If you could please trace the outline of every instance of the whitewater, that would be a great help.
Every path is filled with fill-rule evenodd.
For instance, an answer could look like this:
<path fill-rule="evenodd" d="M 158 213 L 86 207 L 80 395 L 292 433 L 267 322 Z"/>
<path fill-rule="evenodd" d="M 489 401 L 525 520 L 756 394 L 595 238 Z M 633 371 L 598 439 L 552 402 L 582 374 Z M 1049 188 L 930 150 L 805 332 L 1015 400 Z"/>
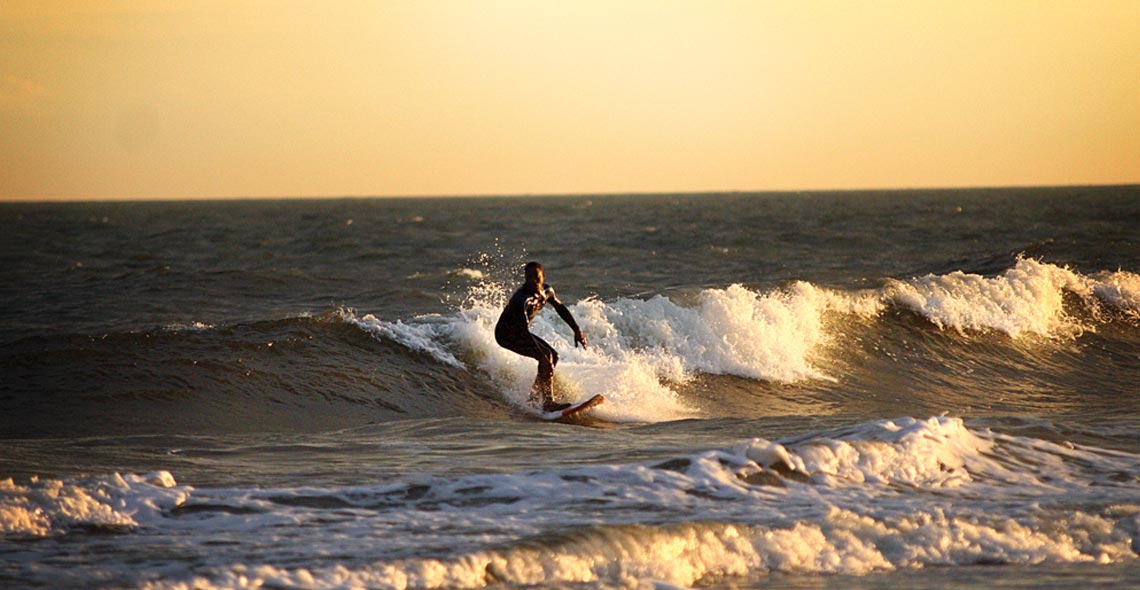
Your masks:
<path fill-rule="evenodd" d="M 515 473 L 416 477 L 408 481 L 328 487 L 198 489 L 177 484 L 168 472 L 0 484 L 6 537 L 26 539 L 86 534 L 141 536 L 127 546 L 152 543 L 155 529 L 206 563 L 220 561 L 209 548 L 229 546 L 235 538 L 258 537 L 241 550 L 249 563 L 216 564 L 200 575 L 147 581 L 142 587 L 183 588 L 333 587 L 338 588 L 475 588 L 489 585 L 582 584 L 611 587 L 713 584 L 727 577 L 749 578 L 761 573 L 858 574 L 907 568 L 985 564 L 1132 564 L 1140 532 L 1140 510 L 1135 493 L 1140 464 L 1136 455 L 973 430 L 954 418 L 886 420 L 774 442 L 755 437 L 732 448 L 709 450 L 660 462 L 531 469 Z M 314 566 L 305 546 L 336 547 L 339 564 Z M 135 565 L 151 576 L 161 572 L 145 560 Z M 132 554 L 166 553 L 145 547 L 129 547 Z"/>
<path fill-rule="evenodd" d="M 0 324 L 0 586 L 18 588 L 711 588 L 1130 588 L 1140 576 L 1140 301 L 1140 194 L 1134 186 L 865 193 L 593 196 L 517 198 L 4 205 Z M 538 259 L 591 343 L 576 349 L 568 328 L 549 310 L 531 328 L 560 351 L 555 395 L 570 401 L 602 393 L 608 401 L 574 424 L 540 421 L 525 401 L 536 366 L 494 344 L 493 325 L 529 259 Z M 538 209 L 574 232 L 544 231 L 525 219 Z"/>

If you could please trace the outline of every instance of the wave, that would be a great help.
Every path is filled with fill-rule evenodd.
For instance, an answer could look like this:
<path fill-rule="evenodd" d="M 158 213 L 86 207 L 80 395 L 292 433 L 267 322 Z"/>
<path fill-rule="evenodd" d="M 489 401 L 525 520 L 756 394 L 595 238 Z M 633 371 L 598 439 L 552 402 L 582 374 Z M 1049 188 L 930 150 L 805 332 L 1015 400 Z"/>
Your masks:
<path fill-rule="evenodd" d="M 575 348 L 569 330 L 551 313 L 538 316 L 531 328 L 561 351 L 555 393 L 567 401 L 604 393 L 608 400 L 595 414 L 610 422 L 640 423 L 723 416 L 830 413 L 864 407 L 868 416 L 896 409 L 901 398 L 916 412 L 991 406 L 994 392 L 1025 392 L 1005 411 L 1042 410 L 1041 402 L 1079 388 L 1112 398 L 1136 372 L 1135 353 L 1140 347 L 1140 275 L 1122 270 L 1087 275 L 1031 259 L 1018 259 L 1013 266 L 992 277 L 961 272 L 889 280 L 876 289 L 844 290 L 799 282 L 763 291 L 736 284 L 675 297 L 584 299 L 569 306 L 591 342 L 589 349 Z M 508 291 L 504 282 L 471 280 L 467 295 L 454 312 L 398 319 L 338 307 L 321 314 L 225 325 L 195 320 L 146 332 L 34 337 L 7 346 L 0 361 L 13 395 L 0 424 L 0 437 L 33 437 L 115 433 L 247 431 L 252 425 L 269 430 L 314 431 L 408 418 L 471 416 L 514 419 L 530 411 L 525 401 L 535 374 L 535 363 L 496 345 L 492 330 Z M 1076 338 L 1098 337 L 1093 346 L 1074 346 Z M 801 394 L 793 398 L 779 388 L 792 386 Z M 1070 396 L 1052 405 L 1075 404 Z"/>
<path fill-rule="evenodd" d="M 846 295 L 801 282 L 778 292 L 759 294 L 739 285 L 703 291 L 694 307 L 684 307 L 661 295 L 648 300 L 622 299 L 608 303 L 589 298 L 570 307 L 590 341 L 589 349 L 576 349 L 567 329 L 547 316 L 538 316 L 531 329 L 560 350 L 556 388 L 564 398 L 575 399 L 604 393 L 610 401 L 600 411 L 608 420 L 636 422 L 660 421 L 696 416 L 669 384 L 684 383 L 698 373 L 731 374 L 757 379 L 785 381 L 828 377 L 814 367 L 809 359 L 826 336 L 823 319 L 827 312 L 871 314 L 880 308 L 870 295 Z M 350 310 L 342 311 L 344 320 L 382 339 L 392 340 L 453 367 L 470 366 L 491 379 L 514 405 L 523 408 L 535 372 L 533 362 L 500 348 L 494 341 L 493 332 L 506 290 L 499 287 L 486 290 L 490 297 L 468 299 L 466 307 L 452 316 L 424 316 L 409 322 L 386 322 L 370 314 L 359 318 Z"/>
<path fill-rule="evenodd" d="M 888 309 L 914 314 L 938 332 L 949 330 L 958 335 L 1001 336 L 1015 343 L 1029 339 L 1064 341 L 1120 320 L 1133 327 L 1140 316 L 1140 275 L 1122 271 L 1086 276 L 1063 267 L 1023 258 L 999 275 L 985 276 L 960 272 L 889 281 L 879 289 L 844 291 L 798 282 L 765 293 L 739 285 L 703 290 L 683 304 L 661 295 L 649 299 L 583 300 L 569 307 L 591 342 L 589 350 L 575 349 L 569 331 L 551 313 L 537 317 L 531 330 L 555 345 L 560 352 L 557 387 L 567 398 L 584 398 L 601 392 L 611 401 L 596 411 L 610 421 L 653 422 L 701 415 L 683 394 L 686 384 L 703 375 L 725 375 L 778 384 L 842 381 L 844 364 L 835 362 L 864 341 L 875 340 L 866 331 L 882 333 L 898 330 Z M 501 349 L 493 341 L 493 327 L 507 292 L 503 284 L 478 284 L 457 313 L 390 322 L 345 311 L 344 320 L 380 338 L 393 341 L 448 365 L 469 367 L 490 379 L 512 405 L 522 408 L 534 373 L 533 362 Z"/>
<path fill-rule="evenodd" d="M 418 476 L 382 483 L 329 488 L 306 487 L 197 489 L 179 485 L 165 472 L 0 484 L 0 522 L 9 538 L 83 534 L 105 526 L 153 536 L 189 534 L 205 548 L 236 533 L 265 535 L 272 545 L 300 543 L 318 553 L 335 547 L 339 564 L 307 568 L 260 560 L 257 547 L 234 549 L 183 581 L 165 572 L 141 585 L 166 588 L 325 587 L 419 588 L 591 584 L 601 587 L 687 586 L 730 576 L 753 576 L 773 572 L 864 574 L 871 571 L 974 564 L 1115 563 L 1134 560 L 1140 541 L 1140 508 L 1134 492 L 1140 480 L 1140 457 L 1134 454 L 996 433 L 950 417 L 883 419 L 774 441 L 755 438 L 740 444 L 648 463 L 598 465 L 452 477 Z"/>
<path fill-rule="evenodd" d="M 1015 338 L 1027 334 L 1050 337 L 1063 336 L 1093 327 L 1082 322 L 1081 315 L 1065 312 L 1065 294 L 1070 293 L 1082 298 L 1084 315 L 1097 315 L 1106 307 L 1135 318 L 1140 311 L 1140 275 L 1121 271 L 1085 276 L 1063 267 L 1023 258 L 999 276 L 989 277 L 957 271 L 944 275 L 930 275 L 908 281 L 892 281 L 882 295 L 891 302 L 920 314 L 940 329 L 951 328 L 960 332 L 973 331 L 997 331 Z"/>
<path fill-rule="evenodd" d="M 378 339 L 344 322 L 336 310 L 325 314 L 216 326 L 196 322 L 144 332 L 113 333 L 100 336 L 72 335 L 30 338 L 7 347 L 0 361 L 11 392 L 0 420 L 0 435 L 9 438 L 65 437 L 112 434 L 274 431 L 311 432 L 400 419 L 463 415 L 501 418 L 508 410 L 498 393 L 463 369 L 441 364 L 390 340 Z"/>

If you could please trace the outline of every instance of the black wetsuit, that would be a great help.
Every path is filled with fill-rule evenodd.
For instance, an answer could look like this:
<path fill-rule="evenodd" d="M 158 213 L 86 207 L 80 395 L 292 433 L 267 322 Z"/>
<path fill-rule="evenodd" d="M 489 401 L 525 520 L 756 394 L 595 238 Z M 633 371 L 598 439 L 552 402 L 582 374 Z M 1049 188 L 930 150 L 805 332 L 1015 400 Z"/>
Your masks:
<path fill-rule="evenodd" d="M 495 332 L 496 341 L 500 346 L 524 356 L 538 360 L 539 366 L 535 392 L 543 397 L 545 402 L 551 401 L 554 368 L 558 361 L 558 354 L 552 346 L 542 339 L 529 331 L 529 323 L 547 303 L 551 303 L 562 319 L 571 327 L 575 334 L 579 334 L 579 328 L 569 311 L 556 296 L 554 290 L 547 284 L 543 284 L 541 294 L 532 291 L 525 285 L 516 291 L 503 311 L 496 325 Z"/>

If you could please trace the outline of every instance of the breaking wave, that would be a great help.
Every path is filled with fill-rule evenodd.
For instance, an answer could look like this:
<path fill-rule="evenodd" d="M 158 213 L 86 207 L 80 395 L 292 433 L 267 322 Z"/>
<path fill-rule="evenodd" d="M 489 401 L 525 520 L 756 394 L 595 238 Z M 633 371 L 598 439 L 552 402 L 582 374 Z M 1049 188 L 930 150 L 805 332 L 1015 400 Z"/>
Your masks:
<path fill-rule="evenodd" d="M 597 411 L 609 420 L 636 422 L 671 420 L 698 415 L 678 391 L 698 375 L 731 375 L 759 381 L 791 384 L 814 380 L 836 382 L 844 377 L 824 369 L 830 355 L 841 355 L 852 346 L 850 325 L 862 322 L 879 331 L 894 329 L 883 313 L 890 308 L 916 314 L 938 331 L 950 330 L 958 334 L 998 334 L 1015 340 L 1027 338 L 1067 339 L 1119 318 L 1133 322 L 1140 314 L 1140 275 L 1122 271 L 1085 276 L 1068 269 L 1030 259 L 1019 259 L 1014 267 L 994 277 L 960 272 L 887 282 L 881 289 L 850 292 L 799 282 L 764 293 L 739 285 L 703 290 L 685 305 L 662 295 L 648 299 L 582 300 L 570 307 L 592 344 L 588 350 L 575 349 L 570 332 L 551 314 L 539 315 L 531 329 L 559 349 L 558 387 L 568 398 L 584 398 L 601 392 L 611 401 Z M 533 363 L 496 346 L 492 331 L 506 292 L 501 285 L 485 285 L 456 314 L 387 322 L 369 314 L 359 319 L 352 311 L 344 311 L 345 320 L 381 338 L 389 339 L 448 365 L 469 367 L 488 377 L 513 405 L 522 408 L 534 373 Z"/>

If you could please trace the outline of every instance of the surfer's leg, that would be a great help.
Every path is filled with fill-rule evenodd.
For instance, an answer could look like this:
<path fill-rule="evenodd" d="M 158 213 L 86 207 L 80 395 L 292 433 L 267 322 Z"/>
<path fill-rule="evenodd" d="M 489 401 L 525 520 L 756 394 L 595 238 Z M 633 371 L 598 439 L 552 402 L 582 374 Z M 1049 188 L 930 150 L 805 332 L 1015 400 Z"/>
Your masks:
<path fill-rule="evenodd" d="M 549 406 L 553 401 L 553 385 L 554 369 L 558 361 L 558 355 L 554 348 L 540 338 L 532 335 L 536 350 L 538 353 L 536 357 L 539 363 L 537 375 L 531 393 L 531 401 L 539 403 L 544 407 Z"/>
<path fill-rule="evenodd" d="M 501 346 L 518 354 L 537 360 L 539 364 L 537 374 L 528 398 L 528 402 L 539 407 L 546 407 L 551 404 L 553 396 L 553 378 L 554 368 L 558 360 L 557 352 L 550 345 L 540 338 L 528 332 L 510 334 L 496 334 L 496 340 Z"/>

